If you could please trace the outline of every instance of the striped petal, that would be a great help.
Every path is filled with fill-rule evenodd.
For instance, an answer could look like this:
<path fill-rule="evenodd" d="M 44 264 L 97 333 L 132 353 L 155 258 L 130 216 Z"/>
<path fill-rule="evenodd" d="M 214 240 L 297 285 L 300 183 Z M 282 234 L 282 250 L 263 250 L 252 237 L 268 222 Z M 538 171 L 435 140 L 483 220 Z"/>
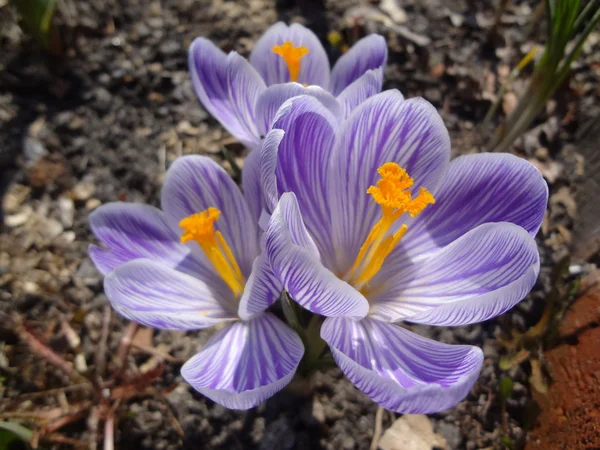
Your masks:
<path fill-rule="evenodd" d="M 122 265 L 107 275 L 104 281 L 104 290 L 114 309 L 125 318 L 150 327 L 162 329 L 179 329 L 190 330 L 208 327 L 218 323 L 236 318 L 235 303 L 230 293 L 226 291 L 214 291 L 204 282 L 196 278 L 173 269 L 159 262 L 143 259 L 138 259 Z"/>
<path fill-rule="evenodd" d="M 286 83 L 282 84 L 273 85 L 266 89 L 257 100 L 256 109 L 256 119 L 260 133 L 263 136 L 267 134 L 271 127 L 279 109 L 288 99 L 302 95 L 307 95 L 317 98 L 323 105 L 323 106 L 331 111 L 334 117 L 341 117 L 342 111 L 339 103 L 330 93 L 318 86 L 309 86 L 305 87 L 298 83 Z"/>
<path fill-rule="evenodd" d="M 378 274 L 377 278 L 372 280 L 372 286 L 378 286 L 377 293 L 369 297 L 372 307 L 370 312 L 372 317 L 389 322 L 403 320 L 434 325 L 454 326 L 480 322 L 502 314 L 524 298 L 534 285 L 538 275 L 540 266 L 538 250 L 534 239 L 521 227 L 508 223 L 493 223 L 482 225 L 467 233 L 441 250 L 406 267 L 390 279 Z"/>
<path fill-rule="evenodd" d="M 263 312 L 270 306 L 277 301 L 283 291 L 283 287 L 271 268 L 267 255 L 264 252 L 255 259 L 251 273 L 244 288 L 244 292 L 240 300 L 238 315 L 244 320 L 248 320 Z"/>
<path fill-rule="evenodd" d="M 387 61 L 388 51 L 385 39 L 379 35 L 373 34 L 361 39 L 346 53 L 338 60 L 332 70 L 331 77 L 331 86 L 330 91 L 336 96 L 358 79 L 366 72 L 373 69 L 385 68 Z"/>
<path fill-rule="evenodd" d="M 210 207 L 217 207 L 221 212 L 221 217 L 215 224 L 215 228 L 221 232 L 231 249 L 244 275 L 248 277 L 250 273 L 253 261 L 259 252 L 258 230 L 257 225 L 241 192 L 230 176 L 216 163 L 207 157 L 194 155 L 178 158 L 167 171 L 161 198 L 162 208 L 173 230 L 180 232 L 179 223 L 182 219 L 191 215 L 205 210 Z M 196 254 L 202 252 L 196 243 L 191 242 L 187 244 Z"/>
<path fill-rule="evenodd" d="M 242 173 L 242 184 L 243 194 L 251 214 L 253 223 L 258 223 L 264 207 L 264 203 L 261 182 L 261 152 L 260 147 L 250 151 L 251 152 L 245 157 Z"/>
<path fill-rule="evenodd" d="M 390 261 L 401 260 L 405 257 L 429 253 L 452 242 L 481 224 L 495 222 L 509 222 L 521 226 L 535 237 L 543 220 L 548 198 L 548 188 L 540 172 L 528 161 L 510 154 L 483 153 L 474 155 L 461 156 L 452 161 L 436 196 L 436 204 L 428 207 L 411 228 L 404 239 L 405 245 L 404 254 L 390 255 Z"/>
<path fill-rule="evenodd" d="M 272 215 L 266 235 L 266 247 L 268 257 L 274 272 L 293 299 L 302 306 L 314 313 L 326 316 L 344 316 L 358 318 L 364 317 L 368 310 L 368 304 L 364 296 L 322 265 L 318 256 L 318 251 L 303 223 L 298 204 L 293 193 L 285 193 L 281 198 L 277 207 Z"/>
<path fill-rule="evenodd" d="M 172 231 L 162 211 L 149 205 L 141 204 L 114 202 L 103 205 L 90 214 L 89 220 L 92 231 L 103 247 L 92 245 L 89 250 L 89 255 L 99 271 L 105 275 L 129 261 L 146 258 L 158 261 L 169 267 L 201 277 L 212 278 L 212 271 L 204 264 L 202 259 L 198 259 L 193 256 L 188 248 L 180 244 L 178 236 Z"/>
<path fill-rule="evenodd" d="M 273 46 L 282 44 L 287 41 L 292 42 L 294 47 L 304 46 L 308 48 L 309 53 L 302 57 L 299 76 L 297 82 L 306 85 L 315 85 L 327 88 L 329 84 L 330 71 L 328 58 L 322 45 L 314 33 L 300 24 L 295 23 L 289 26 L 282 22 L 278 22 L 267 30 L 265 34 L 256 42 L 249 58 L 250 62 L 263 78 L 268 86 L 275 84 L 291 82 L 287 66 L 283 59 L 273 52 Z"/>
<path fill-rule="evenodd" d="M 271 314 L 265 314 L 250 321 L 239 321 L 230 325 L 213 336 L 199 353 L 185 363 L 181 370 L 182 377 L 198 391 L 212 400 L 228 408 L 245 410 L 256 406 L 279 391 L 290 382 L 304 353 L 302 342 L 296 333 Z"/>
<path fill-rule="evenodd" d="M 329 259 L 332 254 L 330 232 L 331 213 L 327 200 L 327 189 L 330 183 L 329 164 L 335 138 L 335 132 L 338 125 L 337 120 L 317 99 L 309 96 L 302 96 L 290 100 L 281 107 L 273 127 L 286 132 L 278 145 L 276 175 L 279 195 L 285 192 L 294 192 L 298 200 L 305 224 L 324 258 Z"/>
<path fill-rule="evenodd" d="M 270 214 L 275 208 L 279 199 L 277 187 L 276 169 L 277 165 L 277 156 L 279 145 L 285 134 L 284 130 L 278 129 L 272 129 L 266 136 L 264 140 L 260 158 L 261 183 L 266 211 Z"/>
<path fill-rule="evenodd" d="M 368 318 L 358 321 L 346 318 L 327 318 L 321 327 L 321 336 L 328 344 L 335 360 L 347 377 L 364 393 L 380 406 L 396 412 L 410 414 L 426 414 L 435 413 L 452 407 L 464 399 L 477 379 L 483 362 L 483 352 L 477 347 L 442 344 L 419 336 L 396 325 L 384 323 Z"/>
<path fill-rule="evenodd" d="M 227 82 L 229 90 L 229 97 L 230 103 L 241 127 L 246 136 L 251 136 L 251 139 L 240 139 L 244 143 L 252 147 L 259 144 L 259 133 L 256 124 L 255 109 L 258 98 L 266 89 L 265 83 L 261 77 L 245 58 L 232 51 L 227 58 Z"/>
<path fill-rule="evenodd" d="M 339 141 L 332 159 L 332 172 L 327 189 L 331 211 L 333 245 L 336 250 L 336 271 L 346 273 L 371 229 L 381 216 L 380 208 L 365 191 L 379 179 L 377 169 L 386 162 L 395 162 L 405 169 L 415 181 L 413 191 L 417 192 L 422 185 L 435 194 L 449 163 L 450 141 L 448 133 L 439 114 L 431 104 L 420 98 L 404 100 L 398 91 L 392 90 L 374 96 L 362 103 L 342 125 Z"/>
<path fill-rule="evenodd" d="M 202 105 L 232 134 L 246 145 L 250 145 L 258 141 L 258 134 L 253 130 L 254 125 L 250 115 L 244 113 L 246 103 L 251 103 L 253 98 L 265 87 L 263 82 L 249 64 L 242 64 L 235 55 L 229 59 L 227 55 L 208 40 L 203 38 L 197 38 L 192 42 L 188 54 L 188 64 L 194 89 Z"/>
<path fill-rule="evenodd" d="M 342 110 L 342 117 L 345 119 L 365 100 L 381 92 L 383 80 L 383 73 L 382 69 L 374 69 L 366 72 L 359 78 L 343 90 L 337 98 L 337 100 L 341 106 Z"/>

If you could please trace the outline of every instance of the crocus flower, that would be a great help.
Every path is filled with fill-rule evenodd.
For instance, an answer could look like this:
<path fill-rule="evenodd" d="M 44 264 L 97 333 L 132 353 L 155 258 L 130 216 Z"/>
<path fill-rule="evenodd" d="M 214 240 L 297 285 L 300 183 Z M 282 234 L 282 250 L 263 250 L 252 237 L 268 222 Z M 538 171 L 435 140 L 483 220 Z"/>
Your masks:
<path fill-rule="evenodd" d="M 89 253 L 97 268 L 105 275 L 104 284 L 105 292 L 114 309 L 128 319 L 154 328 L 184 330 L 203 329 L 220 323 L 222 327 L 206 344 L 200 352 L 183 365 L 181 372 L 185 380 L 200 392 L 221 405 L 235 409 L 246 409 L 255 406 L 281 389 L 291 380 L 302 357 L 304 350 L 301 340 L 294 331 L 270 313 L 262 313 L 265 304 L 270 304 L 278 298 L 282 289 L 272 272 L 260 246 L 257 209 L 253 207 L 252 194 L 247 194 L 248 201 L 224 170 L 206 156 L 186 156 L 176 160 L 167 172 L 161 198 L 162 210 L 144 204 L 112 203 L 101 206 L 90 217 L 91 228 L 102 246 L 91 246 Z"/>
<path fill-rule="evenodd" d="M 360 102 L 381 91 L 383 70 L 387 60 L 387 46 L 384 38 L 378 35 L 370 35 L 360 40 L 345 54 L 337 62 L 331 71 L 327 55 L 319 40 L 311 31 L 299 24 L 287 25 L 280 22 L 271 27 L 256 43 L 250 55 L 249 62 L 235 52 L 226 54 L 205 38 L 195 38 L 190 48 L 188 58 L 194 89 L 204 107 L 234 136 L 251 149 L 259 148 L 261 141 L 268 131 L 275 113 L 285 100 L 303 94 L 315 96 L 340 120 L 345 118 Z"/>
<path fill-rule="evenodd" d="M 508 154 L 481 154 L 462 156 L 449 163 L 451 140 L 436 109 L 421 98 L 405 100 L 398 91 L 386 91 L 363 102 L 340 127 L 330 111 L 313 98 L 303 96 L 286 102 L 279 112 L 261 153 L 262 178 L 267 206 L 273 212 L 266 232 L 266 247 L 271 267 L 293 299 L 312 312 L 326 317 L 320 330 L 342 372 L 362 391 L 384 408 L 404 413 L 433 413 L 453 406 L 466 396 L 479 374 L 483 359 L 482 350 L 473 346 L 443 344 L 420 336 L 397 324 L 405 321 L 422 324 L 456 326 L 484 321 L 510 309 L 528 293 L 536 281 L 540 265 L 534 237 L 542 221 L 547 200 L 547 187 L 539 171 L 526 161 Z"/>

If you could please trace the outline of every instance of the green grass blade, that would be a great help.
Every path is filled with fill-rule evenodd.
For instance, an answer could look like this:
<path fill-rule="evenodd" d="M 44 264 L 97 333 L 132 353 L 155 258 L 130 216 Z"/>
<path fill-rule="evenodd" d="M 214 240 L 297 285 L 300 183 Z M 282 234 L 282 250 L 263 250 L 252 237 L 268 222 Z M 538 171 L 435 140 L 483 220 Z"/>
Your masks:
<path fill-rule="evenodd" d="M 13 0 L 13 3 L 17 10 L 21 18 L 22 23 L 27 32 L 40 41 L 47 47 L 50 42 L 52 21 L 56 8 L 56 0 Z"/>

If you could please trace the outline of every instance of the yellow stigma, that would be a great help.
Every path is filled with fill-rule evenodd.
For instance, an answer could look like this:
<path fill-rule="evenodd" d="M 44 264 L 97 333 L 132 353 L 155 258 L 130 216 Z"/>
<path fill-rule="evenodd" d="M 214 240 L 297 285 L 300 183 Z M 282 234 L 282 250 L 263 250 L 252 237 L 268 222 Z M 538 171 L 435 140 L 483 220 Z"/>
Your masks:
<path fill-rule="evenodd" d="M 309 53 L 309 49 L 304 46 L 295 47 L 291 41 L 286 41 L 280 45 L 274 45 L 272 48 L 272 52 L 282 57 L 287 65 L 290 77 L 290 81 L 297 82 L 299 77 L 301 66 L 301 58 Z"/>
<path fill-rule="evenodd" d="M 404 213 L 408 213 L 411 217 L 415 217 L 421 213 L 427 205 L 435 203 L 433 195 L 425 188 L 421 187 L 419 194 L 413 198 L 412 193 L 408 189 L 413 186 L 414 181 L 405 170 L 395 163 L 389 162 L 379 167 L 378 173 L 381 177 L 376 186 L 370 186 L 366 192 L 371 195 L 374 201 L 382 207 L 382 217 L 373 227 L 360 249 L 356 259 L 349 272 L 348 282 L 360 290 L 377 274 L 386 258 L 396 246 L 408 229 L 408 225 L 402 224 L 394 233 L 387 235 L 394 224 Z"/>
<path fill-rule="evenodd" d="M 241 295 L 245 284 L 245 280 L 232 252 L 224 238 L 220 232 L 215 230 L 214 223 L 220 218 L 221 212 L 218 208 L 210 207 L 208 209 L 199 213 L 191 215 L 181 220 L 179 225 L 184 231 L 181 237 L 181 243 L 185 243 L 191 241 L 197 242 L 217 272 L 234 293 L 237 296 Z"/>

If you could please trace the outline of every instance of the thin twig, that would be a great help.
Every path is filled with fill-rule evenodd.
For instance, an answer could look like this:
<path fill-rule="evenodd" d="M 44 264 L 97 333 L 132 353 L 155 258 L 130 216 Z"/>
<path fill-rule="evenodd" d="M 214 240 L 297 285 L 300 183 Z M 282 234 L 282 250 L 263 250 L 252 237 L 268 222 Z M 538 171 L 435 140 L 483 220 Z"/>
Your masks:
<path fill-rule="evenodd" d="M 97 450 L 98 440 L 98 429 L 100 418 L 100 407 L 96 406 L 92 408 L 87 421 L 87 426 L 89 434 L 88 438 L 89 446 L 89 450 Z"/>
<path fill-rule="evenodd" d="M 79 336 L 71 326 L 66 320 L 61 320 L 61 329 L 63 334 L 67 340 L 72 350 L 76 353 L 75 362 L 75 366 L 76 370 L 80 373 L 86 373 L 88 369 L 84 354 L 81 348 L 81 340 Z"/>
<path fill-rule="evenodd" d="M 40 433 L 42 436 L 50 434 L 60 429 L 64 426 L 68 424 L 79 420 L 83 418 L 87 415 L 88 409 L 87 407 L 84 409 L 78 410 L 71 414 L 62 417 L 52 422 L 43 428 Z"/>
<path fill-rule="evenodd" d="M 104 433 L 104 450 L 114 450 L 114 441 L 115 419 L 115 414 L 120 405 L 120 399 L 113 404 L 113 405 L 108 412 L 105 420 Z"/>
<path fill-rule="evenodd" d="M 20 339 L 27 344 L 32 351 L 46 360 L 72 378 L 78 381 L 81 381 L 81 376 L 74 370 L 73 366 L 66 361 L 51 349 L 35 337 L 20 324 L 17 324 L 15 329 Z"/>
<path fill-rule="evenodd" d="M 75 447 L 79 447 L 86 448 L 88 443 L 75 439 L 69 438 L 57 433 L 40 438 L 45 442 L 52 443 L 67 444 Z"/>
<path fill-rule="evenodd" d="M 26 393 L 19 395 L 15 400 L 21 400 L 34 398 L 41 397 L 45 397 L 54 395 L 58 393 L 72 391 L 82 389 L 88 389 L 92 387 L 92 384 L 88 382 L 84 382 L 64 387 L 52 389 L 47 390 L 38 392 Z"/>
<path fill-rule="evenodd" d="M 41 421 L 45 423 L 59 419 L 66 416 L 73 415 L 86 410 L 92 406 L 92 402 L 88 401 L 85 401 L 73 406 L 70 410 L 66 411 L 59 407 L 44 411 L 38 412 L 31 412 L 9 411 L 0 413 L 0 419 L 24 419 Z"/>
<path fill-rule="evenodd" d="M 104 429 L 104 447 L 103 445 L 104 450 L 114 450 L 114 415 L 112 411 L 106 419 Z"/>
<path fill-rule="evenodd" d="M 370 446 L 370 450 L 377 450 L 379 441 L 381 439 L 382 431 L 382 426 L 383 414 L 384 410 L 380 405 L 376 411 L 375 420 L 375 426 L 372 441 Z"/>
<path fill-rule="evenodd" d="M 117 350 L 117 360 L 120 365 L 118 370 L 113 374 L 112 379 L 119 379 L 126 370 L 127 366 L 127 361 L 128 357 L 131 347 L 134 336 L 138 328 L 138 324 L 134 322 L 130 322 L 127 327 L 126 331 L 122 337 Z"/>
<path fill-rule="evenodd" d="M 101 338 L 100 338 L 98 351 L 97 351 L 95 360 L 96 370 L 96 375 L 101 378 L 104 376 L 106 364 L 106 358 L 107 342 L 109 333 L 111 318 L 111 309 L 110 305 L 105 305 L 103 310 L 102 323 Z"/>
<path fill-rule="evenodd" d="M 157 399 L 164 404 L 170 417 L 173 426 L 178 435 L 182 437 L 184 436 L 184 431 L 181 426 L 176 416 L 176 412 L 173 406 L 165 397 L 161 395 Z"/>
<path fill-rule="evenodd" d="M 138 342 L 132 342 L 132 347 L 136 349 L 141 351 L 163 359 L 166 361 L 176 363 L 181 363 L 185 362 L 185 360 L 173 357 L 167 353 L 164 353 L 152 347 L 137 343 Z"/>

